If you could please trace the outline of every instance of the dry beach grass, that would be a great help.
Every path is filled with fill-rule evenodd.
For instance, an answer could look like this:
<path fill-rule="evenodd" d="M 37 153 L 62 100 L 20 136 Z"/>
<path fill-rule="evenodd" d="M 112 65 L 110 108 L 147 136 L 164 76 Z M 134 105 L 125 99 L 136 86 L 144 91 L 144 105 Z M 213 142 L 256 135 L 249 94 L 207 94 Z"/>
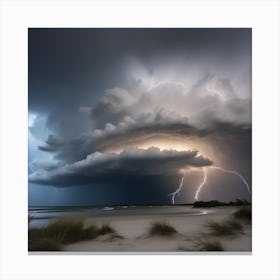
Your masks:
<path fill-rule="evenodd" d="M 251 252 L 251 225 L 238 215 L 244 215 L 235 213 L 244 213 L 243 207 L 217 207 L 209 209 L 206 215 L 180 215 L 176 214 L 167 216 L 154 215 L 138 216 L 125 216 L 89 217 L 82 220 L 72 218 L 66 221 L 60 220 L 56 220 L 47 227 L 40 229 L 29 229 L 29 251 L 40 251 L 59 250 L 77 252 L 152 252 L 213 251 Z M 190 205 L 185 207 L 191 210 Z"/>

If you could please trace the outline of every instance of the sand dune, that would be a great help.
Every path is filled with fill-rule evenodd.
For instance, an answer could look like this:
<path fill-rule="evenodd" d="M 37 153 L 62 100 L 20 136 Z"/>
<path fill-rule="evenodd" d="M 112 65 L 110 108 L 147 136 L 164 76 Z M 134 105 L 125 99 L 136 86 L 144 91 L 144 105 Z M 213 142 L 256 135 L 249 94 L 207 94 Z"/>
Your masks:
<path fill-rule="evenodd" d="M 64 251 L 70 251 L 81 252 L 85 251 L 100 252 L 161 252 L 198 251 L 197 247 L 195 247 L 196 241 L 200 239 L 211 241 L 221 241 L 224 251 L 245 252 L 251 252 L 251 226 L 244 224 L 243 234 L 231 237 L 219 237 L 211 235 L 205 225 L 210 221 L 214 221 L 218 222 L 232 217 L 232 213 L 236 210 L 236 207 L 215 207 L 217 208 L 204 209 L 206 214 L 202 215 L 179 215 L 161 216 L 157 215 L 151 216 L 124 216 L 96 218 L 92 217 L 85 219 L 86 226 L 93 224 L 101 225 L 108 222 L 124 239 L 114 238 L 108 235 L 99 237 L 93 240 L 80 242 L 65 246 Z M 148 232 L 152 222 L 163 221 L 168 223 L 176 229 L 177 233 L 171 236 L 149 236 Z"/>

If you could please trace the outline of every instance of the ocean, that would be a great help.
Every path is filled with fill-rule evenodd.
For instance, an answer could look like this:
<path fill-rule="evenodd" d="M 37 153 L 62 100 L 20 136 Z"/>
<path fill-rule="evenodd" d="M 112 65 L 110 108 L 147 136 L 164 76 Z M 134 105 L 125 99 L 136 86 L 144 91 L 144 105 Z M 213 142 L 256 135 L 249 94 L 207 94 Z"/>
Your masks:
<path fill-rule="evenodd" d="M 31 221 L 29 223 L 30 228 L 38 227 L 42 227 L 46 225 L 51 221 L 56 218 L 71 217 L 98 217 L 121 216 L 134 216 L 157 215 L 167 216 L 178 215 L 204 215 L 208 213 L 202 209 L 193 209 L 192 206 L 133 206 L 119 206 L 105 207 L 83 206 L 57 206 L 35 207 L 28 207 L 28 215 L 32 217 Z"/>

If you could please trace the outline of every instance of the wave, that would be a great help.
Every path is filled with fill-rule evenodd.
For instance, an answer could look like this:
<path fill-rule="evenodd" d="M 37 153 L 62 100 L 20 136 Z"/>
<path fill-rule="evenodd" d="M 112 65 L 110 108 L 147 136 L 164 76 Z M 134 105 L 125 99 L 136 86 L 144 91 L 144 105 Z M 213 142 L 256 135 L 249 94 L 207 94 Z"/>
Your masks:
<path fill-rule="evenodd" d="M 114 207 L 105 207 L 100 210 L 114 210 Z"/>

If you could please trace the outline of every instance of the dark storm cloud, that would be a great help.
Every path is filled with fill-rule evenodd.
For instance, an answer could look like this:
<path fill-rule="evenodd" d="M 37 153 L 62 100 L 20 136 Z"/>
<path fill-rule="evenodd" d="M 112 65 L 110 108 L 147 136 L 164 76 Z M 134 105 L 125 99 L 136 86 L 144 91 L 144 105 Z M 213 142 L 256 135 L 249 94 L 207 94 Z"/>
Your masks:
<path fill-rule="evenodd" d="M 146 177 L 154 178 L 155 186 L 159 185 L 168 178 L 177 178 L 179 169 L 185 166 L 206 166 L 213 163 L 209 160 L 191 152 L 162 152 L 155 150 L 126 149 L 156 137 L 172 137 L 202 141 L 211 146 L 215 159 L 219 157 L 230 168 L 243 168 L 246 177 L 250 177 L 251 165 L 251 29 L 29 29 L 29 111 L 38 116 L 29 131 L 45 142 L 39 146 L 39 150 L 55 157 L 59 162 L 52 163 L 34 160 L 30 182 L 56 186 L 89 185 L 106 180 L 113 187 L 125 171 L 129 174 L 127 179 L 131 184 L 136 176 L 140 188 L 149 183 Z M 125 152 L 117 154 L 107 151 L 121 148 Z M 128 151 L 134 151 L 131 155 Z"/>
<path fill-rule="evenodd" d="M 161 84 L 151 90 L 143 89 L 136 89 L 130 92 L 124 89 L 116 88 L 107 90 L 94 108 L 86 107 L 79 108 L 81 112 L 86 114 L 91 120 L 95 129 L 74 139 L 64 139 L 50 135 L 45 146 L 39 146 L 40 150 L 54 153 L 57 159 L 72 162 L 83 159 L 87 155 L 95 151 L 103 151 L 110 147 L 133 146 L 134 142 L 145 141 L 157 135 L 183 137 L 195 136 L 200 138 L 212 135 L 219 137 L 229 137 L 249 133 L 251 120 L 250 99 L 246 99 L 236 96 L 234 89 L 229 80 L 216 80 L 218 92 L 214 92 L 208 88 L 209 81 L 212 82 L 213 78 L 208 76 L 198 81 L 189 91 L 183 86 L 175 83 Z"/>
<path fill-rule="evenodd" d="M 172 150 L 161 150 L 154 147 L 146 149 L 131 149 L 125 150 L 119 154 L 111 153 L 105 154 L 97 152 L 89 155 L 83 160 L 53 169 L 40 169 L 33 173 L 29 178 L 30 182 L 49 185 L 63 186 L 87 184 L 103 181 L 108 181 L 116 180 L 124 176 L 124 171 L 128 181 L 130 177 L 141 176 L 173 176 L 177 174 L 179 169 L 190 167 L 200 167 L 212 165 L 212 161 L 200 155 L 199 156 L 197 151 L 184 151 L 180 152 Z"/>
<path fill-rule="evenodd" d="M 191 76 L 192 71 L 202 76 L 206 70 L 218 75 L 218 72 L 227 73 L 226 69 L 231 69 L 229 75 L 238 68 L 250 61 L 250 29 L 109 29 L 37 29 L 31 28 L 29 32 L 29 111 L 46 114 L 48 119 L 47 125 L 55 134 L 73 137 L 77 134 L 86 131 L 90 126 L 85 118 L 78 112 L 77 107 L 88 106 L 94 106 L 98 97 L 106 90 L 117 86 L 122 87 L 131 83 L 131 77 L 125 72 L 126 65 L 131 57 L 136 59 L 145 66 L 145 71 L 156 76 L 158 69 L 166 69 L 174 73 L 178 72 Z M 180 64 L 188 66 L 190 73 L 183 69 L 174 65 L 168 66 L 169 62 L 174 62 L 174 56 L 179 58 Z M 197 72 L 195 67 L 196 63 L 201 64 Z M 135 70 L 131 69 L 130 74 L 136 75 Z M 241 75 L 247 75 L 241 68 Z M 210 63 L 204 61 L 212 57 Z"/>

